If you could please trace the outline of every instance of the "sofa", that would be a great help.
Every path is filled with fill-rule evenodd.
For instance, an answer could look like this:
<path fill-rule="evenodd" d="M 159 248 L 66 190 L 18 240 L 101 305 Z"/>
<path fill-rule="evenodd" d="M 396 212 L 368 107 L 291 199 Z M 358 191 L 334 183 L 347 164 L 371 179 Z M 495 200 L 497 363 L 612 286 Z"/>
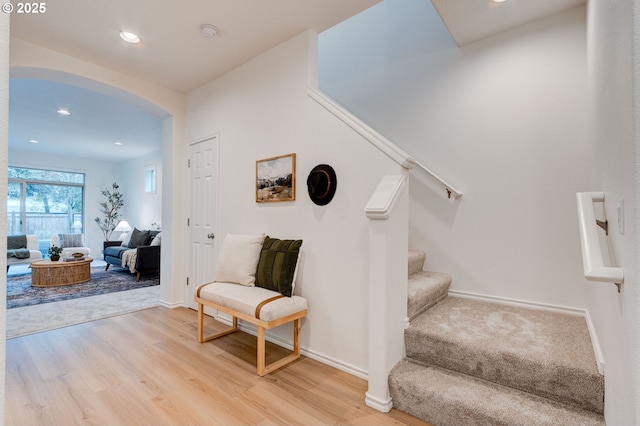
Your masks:
<path fill-rule="evenodd" d="M 7 273 L 10 266 L 20 264 L 30 264 L 31 262 L 43 259 L 42 253 L 39 250 L 39 243 L 37 235 L 16 235 L 7 237 Z"/>
<path fill-rule="evenodd" d="M 161 235 L 160 231 L 144 230 L 139 230 L 136 228 L 122 241 L 104 241 L 103 246 L 103 254 L 106 265 L 105 272 L 112 265 L 122 268 L 128 268 L 130 272 L 136 274 L 136 282 L 140 281 L 141 274 L 146 273 L 159 271 L 160 267 L 160 249 Z"/>
<path fill-rule="evenodd" d="M 90 248 L 84 246 L 84 234 L 52 234 L 50 241 L 50 245 L 62 248 L 62 251 L 59 256 L 63 259 L 71 257 L 75 253 L 81 253 L 87 257 L 91 256 Z"/>

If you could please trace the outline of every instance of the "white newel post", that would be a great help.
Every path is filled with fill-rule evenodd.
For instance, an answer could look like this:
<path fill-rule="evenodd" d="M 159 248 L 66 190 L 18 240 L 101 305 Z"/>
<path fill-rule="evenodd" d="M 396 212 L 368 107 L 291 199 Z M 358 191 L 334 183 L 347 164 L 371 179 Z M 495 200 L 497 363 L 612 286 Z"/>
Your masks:
<path fill-rule="evenodd" d="M 381 181 L 365 208 L 365 212 L 369 220 L 369 276 L 368 389 L 365 402 L 368 406 L 383 412 L 388 412 L 393 408 L 388 385 L 389 373 L 393 366 L 405 356 L 404 331 L 408 323 L 407 314 L 407 295 L 408 219 L 409 210 L 408 185 L 408 175 L 386 175 Z"/>

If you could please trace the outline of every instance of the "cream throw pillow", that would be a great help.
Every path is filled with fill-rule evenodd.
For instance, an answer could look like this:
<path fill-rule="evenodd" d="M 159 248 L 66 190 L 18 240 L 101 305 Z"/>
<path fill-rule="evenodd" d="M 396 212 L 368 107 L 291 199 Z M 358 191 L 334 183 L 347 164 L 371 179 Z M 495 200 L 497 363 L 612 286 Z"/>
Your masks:
<path fill-rule="evenodd" d="M 262 247 L 266 234 L 256 235 L 228 234 L 223 241 L 218 260 L 216 277 L 216 281 L 240 284 L 246 286 L 254 286 L 255 282 L 255 277 Z"/>

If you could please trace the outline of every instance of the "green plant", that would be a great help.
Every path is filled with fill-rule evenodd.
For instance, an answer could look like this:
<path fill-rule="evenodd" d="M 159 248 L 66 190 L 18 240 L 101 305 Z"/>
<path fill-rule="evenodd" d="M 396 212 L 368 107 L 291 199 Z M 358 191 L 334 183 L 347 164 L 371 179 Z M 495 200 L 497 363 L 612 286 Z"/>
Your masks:
<path fill-rule="evenodd" d="M 62 248 L 52 245 L 49 249 L 48 251 L 49 255 L 54 256 L 58 256 L 61 254 L 62 250 Z"/>
<path fill-rule="evenodd" d="M 124 206 L 123 194 L 118 191 L 119 186 L 115 181 L 112 185 L 111 190 L 108 188 L 101 191 L 102 196 L 106 198 L 106 200 L 100 203 L 101 208 L 102 218 L 96 216 L 95 221 L 103 232 L 104 237 L 107 242 L 110 238 L 111 234 L 117 225 L 119 218 L 119 210 Z"/>

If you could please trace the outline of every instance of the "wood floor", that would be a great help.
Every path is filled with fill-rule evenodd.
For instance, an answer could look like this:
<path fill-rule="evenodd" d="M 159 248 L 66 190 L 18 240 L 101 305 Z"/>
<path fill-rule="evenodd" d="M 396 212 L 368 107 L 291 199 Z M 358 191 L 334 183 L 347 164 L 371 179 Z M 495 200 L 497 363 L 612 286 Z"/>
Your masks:
<path fill-rule="evenodd" d="M 5 425 L 194 425 L 400 425 L 425 426 L 425 423 L 397 410 L 384 414 L 365 406 L 363 399 L 368 384 L 363 380 L 305 357 L 263 378 L 255 374 L 255 337 L 242 332 L 199 345 L 196 340 L 196 312 L 188 309 L 169 309 L 158 307 L 120 316 L 8 340 L 7 347 Z M 267 351 L 276 359 L 286 353 L 268 343 Z M 207 323 L 215 326 L 216 322 L 211 320 Z"/>

